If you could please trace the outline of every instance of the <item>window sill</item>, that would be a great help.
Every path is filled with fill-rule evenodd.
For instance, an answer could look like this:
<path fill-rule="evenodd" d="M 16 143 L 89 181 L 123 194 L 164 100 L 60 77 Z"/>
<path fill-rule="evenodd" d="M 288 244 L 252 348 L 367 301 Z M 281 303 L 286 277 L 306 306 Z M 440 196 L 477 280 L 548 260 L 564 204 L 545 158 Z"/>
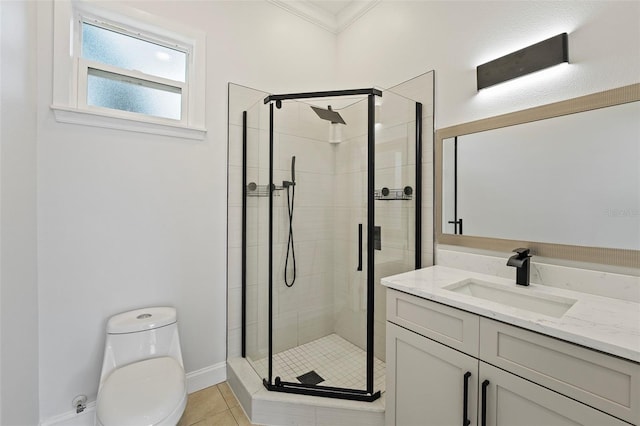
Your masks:
<path fill-rule="evenodd" d="M 206 129 L 197 128 L 180 125 L 168 124 L 131 118 L 127 118 L 74 108 L 62 106 L 52 105 L 51 108 L 53 110 L 56 121 L 64 123 L 77 124 L 89 126 L 160 135 L 177 137 L 195 140 L 204 140 L 206 133 Z"/>

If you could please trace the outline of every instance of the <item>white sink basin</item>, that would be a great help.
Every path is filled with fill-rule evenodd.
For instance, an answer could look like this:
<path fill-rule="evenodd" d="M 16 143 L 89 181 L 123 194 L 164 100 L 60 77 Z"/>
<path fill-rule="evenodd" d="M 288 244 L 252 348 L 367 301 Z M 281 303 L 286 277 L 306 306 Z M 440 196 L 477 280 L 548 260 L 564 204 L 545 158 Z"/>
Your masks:
<path fill-rule="evenodd" d="M 472 279 L 469 279 L 444 287 L 443 289 L 465 295 L 502 304 L 516 308 L 557 318 L 562 317 L 576 302 L 576 300 L 563 297 L 548 295 L 542 295 L 538 293 L 532 293 L 528 287 L 519 287 L 514 282 L 513 287 Z"/>

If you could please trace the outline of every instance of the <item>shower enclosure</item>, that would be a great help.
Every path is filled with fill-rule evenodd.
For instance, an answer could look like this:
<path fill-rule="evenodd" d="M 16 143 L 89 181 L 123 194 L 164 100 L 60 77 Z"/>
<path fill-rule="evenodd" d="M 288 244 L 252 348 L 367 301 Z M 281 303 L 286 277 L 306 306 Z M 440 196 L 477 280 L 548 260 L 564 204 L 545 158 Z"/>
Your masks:
<path fill-rule="evenodd" d="M 432 264 L 431 248 L 423 252 L 422 205 L 431 205 L 431 200 L 423 201 L 423 167 L 428 164 L 431 183 L 431 158 L 423 159 L 423 140 L 432 138 L 432 72 L 392 89 L 382 90 L 374 88 L 274 95 L 235 85 L 229 87 L 229 192 L 230 220 L 240 221 L 240 236 L 230 228 L 229 247 L 240 238 L 241 299 L 240 336 L 241 352 L 269 390 L 366 401 L 376 400 L 384 390 L 385 329 L 385 293 L 379 282 L 382 277 Z M 416 87 L 423 87 L 429 95 L 413 95 Z M 423 110 L 427 96 L 429 112 Z M 430 214 L 427 233 L 431 234 Z"/>

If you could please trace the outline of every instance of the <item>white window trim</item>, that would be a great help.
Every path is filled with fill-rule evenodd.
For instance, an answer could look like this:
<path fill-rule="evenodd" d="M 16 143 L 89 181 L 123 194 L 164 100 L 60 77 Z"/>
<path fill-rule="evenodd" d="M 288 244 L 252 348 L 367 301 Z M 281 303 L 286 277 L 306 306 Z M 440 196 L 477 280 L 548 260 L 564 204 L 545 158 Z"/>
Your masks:
<path fill-rule="evenodd" d="M 101 2 L 98 8 L 92 1 L 70 0 L 54 0 L 54 42 L 53 99 L 51 107 L 57 121 L 61 122 L 180 137 L 203 140 L 206 134 L 205 121 L 205 64 L 206 38 L 203 32 L 177 26 L 172 22 L 136 9 L 120 6 L 115 9 L 105 2 Z M 88 67 L 91 63 L 79 57 L 80 43 L 80 21 L 86 18 L 109 21 L 128 27 L 139 29 L 162 40 L 175 40 L 179 45 L 190 46 L 190 61 L 187 65 L 187 84 L 182 86 L 188 93 L 183 92 L 183 120 L 174 120 L 86 105 L 86 72 L 81 72 L 81 67 Z M 103 63 L 92 67 L 150 81 L 155 81 L 179 88 L 175 81 L 158 78 L 134 71 L 125 73 L 121 68 L 111 68 Z"/>

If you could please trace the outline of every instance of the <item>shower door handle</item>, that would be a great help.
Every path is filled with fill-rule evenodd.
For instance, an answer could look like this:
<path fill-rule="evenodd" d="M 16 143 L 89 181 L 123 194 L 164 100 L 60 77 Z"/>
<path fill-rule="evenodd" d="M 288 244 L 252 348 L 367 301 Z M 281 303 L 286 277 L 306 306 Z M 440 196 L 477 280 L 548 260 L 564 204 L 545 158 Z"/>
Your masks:
<path fill-rule="evenodd" d="M 362 224 L 358 224 L 358 262 L 357 271 L 362 271 L 362 245 L 363 239 L 362 228 Z"/>

